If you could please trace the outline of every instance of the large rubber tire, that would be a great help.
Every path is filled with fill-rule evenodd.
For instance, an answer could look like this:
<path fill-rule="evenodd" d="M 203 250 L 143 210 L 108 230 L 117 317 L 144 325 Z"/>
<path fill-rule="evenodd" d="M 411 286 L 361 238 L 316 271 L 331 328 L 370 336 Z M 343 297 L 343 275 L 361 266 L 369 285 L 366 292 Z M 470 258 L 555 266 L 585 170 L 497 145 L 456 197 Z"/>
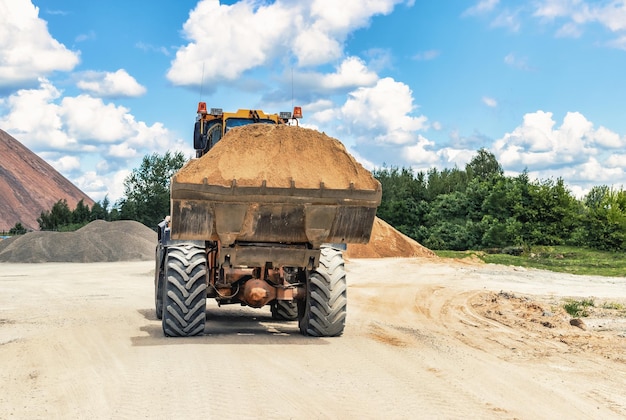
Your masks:
<path fill-rule="evenodd" d="M 161 253 L 164 252 L 160 245 L 157 245 L 155 256 L 155 282 L 154 286 L 155 290 L 155 310 L 157 319 L 161 320 L 163 313 L 163 292 L 165 280 L 164 270 L 161 264 Z"/>
<path fill-rule="evenodd" d="M 341 251 L 330 247 L 322 247 L 318 269 L 310 272 L 307 281 L 307 288 L 306 299 L 299 302 L 298 311 L 299 329 L 303 335 L 319 337 L 330 337 L 339 336 L 343 333 L 346 319 L 347 299 L 347 284 L 343 257 Z"/>
<path fill-rule="evenodd" d="M 189 337 L 203 334 L 206 320 L 206 289 L 207 265 L 205 248 L 189 244 L 168 247 L 167 251 L 165 275 L 166 279 L 163 300 L 163 314 L 162 323 L 164 334 L 171 337 Z"/>
<path fill-rule="evenodd" d="M 285 321 L 293 321 L 298 319 L 298 308 L 296 302 L 284 301 L 279 300 L 271 304 L 271 310 L 272 318 L 276 320 Z"/>

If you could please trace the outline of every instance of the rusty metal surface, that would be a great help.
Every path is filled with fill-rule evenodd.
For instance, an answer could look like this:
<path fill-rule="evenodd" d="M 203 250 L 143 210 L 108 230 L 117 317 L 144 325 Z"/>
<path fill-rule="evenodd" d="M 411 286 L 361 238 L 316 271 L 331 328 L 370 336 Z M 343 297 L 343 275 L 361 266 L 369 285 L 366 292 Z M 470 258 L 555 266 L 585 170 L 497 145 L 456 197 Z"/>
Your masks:
<path fill-rule="evenodd" d="M 174 176 L 171 186 L 172 239 L 220 240 L 223 246 L 228 246 L 238 241 L 288 243 L 311 243 L 315 248 L 325 242 L 336 243 L 368 243 L 377 207 L 380 202 L 382 192 L 380 188 L 376 190 L 358 190 L 353 188 L 337 190 L 323 188 L 317 189 L 279 188 L 269 188 L 264 185 L 257 187 L 238 187 L 234 181 L 231 187 L 214 186 L 206 183 L 200 184 L 178 183 Z"/>

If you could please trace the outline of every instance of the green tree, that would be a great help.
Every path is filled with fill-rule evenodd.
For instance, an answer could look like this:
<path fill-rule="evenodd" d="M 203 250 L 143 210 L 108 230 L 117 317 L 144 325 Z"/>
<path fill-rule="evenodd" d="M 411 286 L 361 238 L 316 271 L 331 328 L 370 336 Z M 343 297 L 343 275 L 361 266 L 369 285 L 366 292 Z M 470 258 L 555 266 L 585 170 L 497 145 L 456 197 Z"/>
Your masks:
<path fill-rule="evenodd" d="M 475 178 L 480 178 L 486 180 L 492 177 L 498 177 L 503 175 L 503 170 L 493 153 L 488 152 L 485 148 L 481 148 L 477 152 L 476 156 L 466 165 L 465 171 L 470 179 Z"/>
<path fill-rule="evenodd" d="M 182 167 L 186 160 L 182 152 L 171 153 L 168 151 L 162 156 L 156 153 L 144 156 L 140 167 L 133 170 L 131 174 L 124 180 L 124 187 L 125 197 L 119 202 L 120 214 L 121 219 L 129 219 L 138 221 L 149 227 L 154 227 L 169 213 L 170 205 L 170 178 Z"/>
<path fill-rule="evenodd" d="M 110 203 L 107 195 L 103 200 L 95 203 L 91 209 L 90 218 L 91 221 L 96 220 L 102 220 L 111 221 L 112 219 L 111 214 L 109 208 Z"/>
<path fill-rule="evenodd" d="M 72 224 L 72 213 L 65 198 L 55 203 L 50 211 L 42 211 L 37 221 L 41 230 L 58 230 L 62 227 Z"/>
<path fill-rule="evenodd" d="M 23 235 L 23 234 L 27 233 L 27 229 L 19 222 L 18 222 L 8 231 L 9 235 Z"/>
<path fill-rule="evenodd" d="M 383 194 L 381 204 L 376 214 L 382 219 L 393 225 L 397 229 L 408 236 L 419 240 L 419 229 L 423 222 L 424 216 L 427 212 L 427 204 L 424 200 L 426 192 L 424 173 L 420 172 L 416 174 L 409 168 L 398 169 L 394 167 L 390 168 L 383 167 L 382 169 L 374 171 L 373 174 L 381 183 Z"/>
<path fill-rule="evenodd" d="M 620 251 L 626 251 L 626 191 L 622 190 L 617 191 L 605 186 L 593 187 L 584 200 L 586 206 L 585 211 L 582 217 L 581 227 L 583 244 L 596 249 Z"/>
<path fill-rule="evenodd" d="M 72 212 L 72 223 L 77 224 L 83 225 L 89 222 L 91 214 L 91 211 L 88 205 L 84 204 L 84 200 L 82 198 L 77 204 L 75 208 Z"/>

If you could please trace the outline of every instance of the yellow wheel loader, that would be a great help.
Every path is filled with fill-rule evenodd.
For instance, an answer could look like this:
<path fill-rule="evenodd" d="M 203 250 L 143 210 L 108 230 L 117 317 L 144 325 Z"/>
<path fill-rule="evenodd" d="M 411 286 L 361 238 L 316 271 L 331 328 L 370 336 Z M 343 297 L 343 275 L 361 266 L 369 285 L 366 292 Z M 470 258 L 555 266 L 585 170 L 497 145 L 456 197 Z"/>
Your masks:
<path fill-rule="evenodd" d="M 288 185 L 276 186 L 260 175 L 257 182 L 240 182 L 240 177 L 234 176 L 228 183 L 214 182 L 209 175 L 199 173 L 192 179 L 182 176 L 188 165 L 198 172 L 216 170 L 212 153 L 228 154 L 227 143 L 231 130 L 241 130 L 252 124 L 267 124 L 287 130 L 299 130 L 298 134 L 311 132 L 293 125 L 303 116 L 297 106 L 293 113 L 267 114 L 260 110 L 239 110 L 230 114 L 214 108 L 207 111 L 206 103 L 200 102 L 194 132 L 194 147 L 197 155 L 171 179 L 171 215 L 158 225 L 155 278 L 155 301 L 157 317 L 161 320 L 165 336 L 180 337 L 202 335 L 205 331 L 207 297 L 215 299 L 219 305 L 236 304 L 259 308 L 270 305 L 272 317 L 281 320 L 297 320 L 302 335 L 322 337 L 340 336 L 344 331 L 347 303 L 347 286 L 342 253 L 348 243 L 368 243 L 382 191 L 379 183 L 366 171 L 371 181 L 365 189 L 351 182 L 344 188 L 328 188 L 329 182 L 320 182 L 311 189 L 311 183 L 292 175 Z M 265 174 L 273 166 L 285 164 L 269 159 L 257 169 Z M 292 155 L 283 158 L 303 162 L 312 157 Z M 237 173 L 236 163 L 227 161 L 230 171 Z M 260 153 L 253 148 L 244 153 Z"/>

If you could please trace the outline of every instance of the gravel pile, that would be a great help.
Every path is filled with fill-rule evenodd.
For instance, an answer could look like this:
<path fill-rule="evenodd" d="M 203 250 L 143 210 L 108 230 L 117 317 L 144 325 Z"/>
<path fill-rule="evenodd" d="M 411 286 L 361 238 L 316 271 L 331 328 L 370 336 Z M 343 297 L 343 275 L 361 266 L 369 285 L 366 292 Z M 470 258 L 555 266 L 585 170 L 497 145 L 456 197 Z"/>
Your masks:
<path fill-rule="evenodd" d="M 25 263 L 64 262 L 75 262 L 80 263 L 153 260 L 157 239 L 157 233 L 139 222 L 131 221 L 123 221 L 109 222 L 97 220 L 74 232 L 32 232 L 0 241 L 0 262 Z"/>

